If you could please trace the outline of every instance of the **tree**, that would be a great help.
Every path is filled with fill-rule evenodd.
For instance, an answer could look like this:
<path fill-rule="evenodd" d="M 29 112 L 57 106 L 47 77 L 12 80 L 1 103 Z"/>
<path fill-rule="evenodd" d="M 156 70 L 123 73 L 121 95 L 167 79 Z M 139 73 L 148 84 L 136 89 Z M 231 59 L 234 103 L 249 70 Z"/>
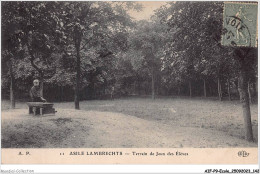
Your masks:
<path fill-rule="evenodd" d="M 131 34 L 130 41 L 131 49 L 135 50 L 136 51 L 141 53 L 137 54 L 143 56 L 138 58 L 142 60 L 144 64 L 144 65 L 148 67 L 151 78 L 152 99 L 155 99 L 155 83 L 156 79 L 155 79 L 160 69 L 160 59 L 163 55 L 163 47 L 162 47 L 166 39 L 166 38 L 163 32 L 164 30 L 163 25 L 159 25 L 158 20 L 154 19 L 154 20 L 150 22 L 144 21 L 140 21 L 137 25 L 137 27 L 135 31 Z"/>
<path fill-rule="evenodd" d="M 115 78 L 108 72 L 112 70 L 111 65 L 116 61 L 116 57 L 118 53 L 127 49 L 127 40 L 128 32 L 133 25 L 131 18 L 127 13 L 127 9 L 139 9 L 141 7 L 131 2 L 115 2 L 111 3 L 101 2 L 5 2 L 3 11 L 4 16 L 3 21 L 4 33 L 3 31 L 5 46 L 11 45 L 12 50 L 5 49 L 5 57 L 8 61 L 5 61 L 8 65 L 10 55 L 7 51 L 12 52 L 19 52 L 24 53 L 18 56 L 21 61 L 12 69 L 17 72 L 23 69 L 30 80 L 35 76 L 48 83 L 53 83 L 60 86 L 75 86 L 75 104 L 78 109 L 80 85 L 87 86 L 90 84 L 88 76 L 90 74 L 94 75 L 97 80 L 104 84 Z M 27 61 L 38 73 L 32 71 L 28 76 L 26 70 L 30 70 L 30 66 L 26 66 Z M 23 73 L 17 74 L 17 78 L 25 78 Z"/>
<path fill-rule="evenodd" d="M 213 77 L 217 78 L 219 99 L 222 100 L 222 90 L 221 79 L 225 78 L 230 79 L 230 76 L 236 76 L 236 72 L 239 72 L 239 91 L 241 103 L 242 103 L 244 120 L 245 126 L 246 138 L 249 142 L 253 140 L 251 120 L 250 108 L 247 89 L 249 69 L 254 69 L 256 64 L 254 60 L 257 56 L 252 49 L 243 48 L 223 47 L 220 43 L 222 33 L 223 15 L 223 4 L 219 2 L 173 2 L 158 10 L 157 15 L 161 20 L 161 22 L 167 24 L 169 33 L 171 33 L 172 39 L 166 46 L 166 56 L 165 60 L 171 60 L 166 64 L 171 65 L 175 65 L 176 68 L 183 70 L 180 74 L 192 78 L 198 77 L 198 74 L 203 75 L 203 78 L 208 77 Z"/>
<path fill-rule="evenodd" d="M 15 82 L 14 71 L 15 71 L 14 67 L 16 62 L 19 58 L 23 57 L 23 52 L 20 44 L 19 43 L 20 41 L 19 36 L 20 32 L 17 26 L 21 20 L 17 17 L 12 16 L 17 13 L 18 5 L 10 2 L 4 2 L 2 8 L 3 6 L 2 15 L 2 65 L 3 71 L 4 73 L 6 69 L 9 73 L 10 81 L 10 98 L 11 108 L 15 108 Z M 5 68 L 8 67 L 8 70 Z"/>
<path fill-rule="evenodd" d="M 237 65 L 239 65 L 239 69 L 238 86 L 240 97 L 240 101 L 242 104 L 244 121 L 245 129 L 245 138 L 249 141 L 254 141 L 253 136 L 251 118 L 250 107 L 248 90 L 249 73 L 253 66 L 255 62 L 257 57 L 255 55 L 256 49 L 252 48 L 234 48 L 234 56 L 238 62 Z"/>
<path fill-rule="evenodd" d="M 113 40 L 117 34 L 121 32 L 125 33 L 130 26 L 132 22 L 129 15 L 125 12 L 129 9 L 137 7 L 132 3 L 123 3 L 92 2 L 64 2 L 62 7 L 60 9 L 61 13 L 60 17 L 63 26 L 60 32 L 64 35 L 64 39 L 66 42 L 67 47 L 73 46 L 74 51 L 76 59 L 76 69 L 75 96 L 75 109 L 79 109 L 80 91 L 82 78 L 81 76 L 82 72 L 81 68 L 83 63 L 82 62 L 82 57 L 86 56 L 85 61 L 90 63 L 89 57 L 83 53 L 94 47 L 97 54 L 96 59 L 104 59 L 115 53 L 115 49 L 111 49 L 110 45 L 111 47 L 115 41 L 120 42 L 120 40 Z"/>
<path fill-rule="evenodd" d="M 59 46 L 55 43 L 58 38 L 55 28 L 56 29 L 60 23 L 56 23 L 57 17 L 55 13 L 50 13 L 50 11 L 55 11 L 57 4 L 52 2 L 8 2 L 3 6 L 7 6 L 11 7 L 8 10 L 10 14 L 9 16 L 5 16 L 5 19 L 12 21 L 12 25 L 7 26 L 7 30 L 12 30 L 15 34 L 15 42 L 18 46 L 14 48 L 14 52 L 21 52 L 19 58 L 25 61 L 20 61 L 20 63 L 25 62 L 29 59 L 31 65 L 37 72 L 36 78 L 40 78 L 41 84 L 41 93 L 43 90 L 43 83 L 44 79 L 49 78 L 55 73 L 55 67 L 53 62 L 55 62 L 55 58 L 53 54 L 59 49 Z M 4 33 L 5 36 L 9 37 L 8 34 Z M 9 44 L 13 42 L 8 41 Z"/>
<path fill-rule="evenodd" d="M 203 53 L 206 52 L 210 48 L 209 44 L 215 39 L 208 35 L 208 26 L 210 22 L 215 22 L 215 23 L 219 21 L 218 16 L 221 12 L 221 7 L 220 3 L 214 2 L 215 3 L 205 2 L 175 2 L 173 3 L 169 3 L 165 6 L 159 9 L 156 14 L 161 21 L 168 26 L 168 35 L 171 36 L 170 41 L 166 44 L 165 55 L 169 57 L 172 61 L 168 63 L 168 66 L 174 66 L 182 71 L 178 73 L 182 79 L 185 78 L 188 83 L 189 88 L 189 92 L 190 98 L 192 95 L 192 81 L 197 78 L 202 71 L 203 73 L 203 66 L 200 65 L 204 58 Z M 205 80 L 205 75 L 203 76 L 204 80 Z M 200 9 L 204 9 L 203 11 Z"/>

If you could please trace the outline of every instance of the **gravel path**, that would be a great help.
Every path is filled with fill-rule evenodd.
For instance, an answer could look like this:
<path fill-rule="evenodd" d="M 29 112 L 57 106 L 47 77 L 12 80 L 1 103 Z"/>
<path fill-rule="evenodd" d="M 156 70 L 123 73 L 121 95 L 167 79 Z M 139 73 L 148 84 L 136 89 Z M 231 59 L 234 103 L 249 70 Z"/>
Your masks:
<path fill-rule="evenodd" d="M 2 147 L 5 148 L 29 147 L 34 148 L 40 147 L 45 148 L 51 148 L 55 147 L 60 148 L 76 148 L 80 147 L 85 148 L 118 148 L 122 147 L 133 148 L 168 148 L 191 147 L 210 147 L 214 148 L 221 147 L 257 147 L 257 143 L 250 143 L 244 140 L 226 134 L 225 132 L 197 127 L 183 127 L 144 119 L 118 113 L 77 110 L 71 109 L 57 109 L 56 116 L 36 116 L 28 115 L 26 109 L 2 110 Z"/>

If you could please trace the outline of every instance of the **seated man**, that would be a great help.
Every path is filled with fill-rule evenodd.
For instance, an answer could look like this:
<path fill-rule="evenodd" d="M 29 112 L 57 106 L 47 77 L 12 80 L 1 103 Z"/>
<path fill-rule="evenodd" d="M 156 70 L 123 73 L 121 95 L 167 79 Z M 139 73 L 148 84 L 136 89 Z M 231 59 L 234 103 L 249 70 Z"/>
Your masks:
<path fill-rule="evenodd" d="M 33 82 L 34 86 L 31 88 L 30 93 L 31 98 L 32 102 L 46 102 L 46 101 L 43 97 L 41 93 L 41 89 L 39 85 L 39 80 L 37 79 L 36 78 Z"/>

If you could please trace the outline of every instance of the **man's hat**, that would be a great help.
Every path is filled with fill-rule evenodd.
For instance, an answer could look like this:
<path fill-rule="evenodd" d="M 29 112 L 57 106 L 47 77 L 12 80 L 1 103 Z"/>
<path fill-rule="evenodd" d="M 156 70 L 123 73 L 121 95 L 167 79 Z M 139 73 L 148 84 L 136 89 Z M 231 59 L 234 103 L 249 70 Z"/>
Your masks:
<path fill-rule="evenodd" d="M 38 82 L 39 84 L 39 80 L 37 79 L 36 78 L 33 82 L 33 83 Z"/>

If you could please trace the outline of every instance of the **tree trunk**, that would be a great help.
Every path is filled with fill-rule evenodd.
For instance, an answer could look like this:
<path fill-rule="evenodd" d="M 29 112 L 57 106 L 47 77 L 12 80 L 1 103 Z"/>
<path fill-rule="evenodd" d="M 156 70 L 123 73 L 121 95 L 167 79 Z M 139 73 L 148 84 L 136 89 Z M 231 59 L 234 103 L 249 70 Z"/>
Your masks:
<path fill-rule="evenodd" d="M 64 94 L 63 90 L 63 86 L 61 86 L 61 95 L 60 100 L 63 101 L 64 100 L 63 97 L 63 92 Z"/>
<path fill-rule="evenodd" d="M 238 90 L 236 90 L 238 97 L 240 95 L 239 92 L 239 79 L 237 77 L 236 84 L 236 89 Z"/>
<path fill-rule="evenodd" d="M 250 81 L 248 81 L 248 92 L 249 98 L 249 102 L 252 103 L 252 100 L 250 88 Z"/>
<path fill-rule="evenodd" d="M 34 69 L 38 72 L 40 76 L 40 80 L 41 94 L 43 94 L 43 90 L 42 92 L 43 88 L 43 82 L 44 76 L 43 72 L 34 62 L 35 58 L 36 59 L 31 48 L 30 47 L 28 43 L 26 44 L 29 51 L 30 59 L 31 64 Z"/>
<path fill-rule="evenodd" d="M 231 101 L 230 87 L 230 82 L 228 77 L 227 79 L 227 83 L 228 91 L 229 101 Z"/>
<path fill-rule="evenodd" d="M 76 44 L 77 59 L 76 74 L 76 79 L 75 92 L 75 96 L 74 101 L 75 105 L 75 109 L 80 109 L 79 104 L 79 93 L 80 77 L 80 50 L 79 45 Z"/>
<path fill-rule="evenodd" d="M 103 84 L 103 90 L 102 88 L 103 95 L 106 95 L 106 86 L 107 85 Z"/>
<path fill-rule="evenodd" d="M 40 74 L 40 92 L 42 97 L 44 98 L 43 95 L 43 91 L 44 81 L 43 74 Z"/>
<path fill-rule="evenodd" d="M 180 85 L 178 85 L 178 95 L 177 93 L 178 97 L 180 95 L 180 91 L 181 91 Z"/>
<path fill-rule="evenodd" d="M 217 85 L 218 91 L 217 89 L 218 95 L 218 99 L 220 95 L 219 94 L 219 79 L 217 79 Z"/>
<path fill-rule="evenodd" d="M 10 76 L 10 104 L 12 109 L 16 108 L 15 107 L 15 97 L 14 93 L 15 89 L 15 82 L 13 74 L 12 66 L 12 62 L 10 62 L 10 68 L 9 66 Z"/>
<path fill-rule="evenodd" d="M 140 97 L 141 93 L 141 87 L 139 79 L 138 81 L 138 94 Z"/>
<path fill-rule="evenodd" d="M 223 96 L 222 90 L 221 79 L 220 81 L 220 91 L 221 101 L 223 98 L 222 99 Z"/>
<path fill-rule="evenodd" d="M 240 101 L 242 104 L 243 114 L 244 120 L 245 132 L 245 136 L 246 140 L 251 141 L 253 141 L 253 134 L 252 129 L 251 116 L 250 109 L 249 98 L 247 88 L 248 88 L 247 83 L 247 76 L 245 68 L 243 63 L 241 63 L 242 68 L 241 69 L 239 75 L 239 79 L 238 88 L 240 96 Z"/>
<path fill-rule="evenodd" d="M 256 84 L 256 82 L 253 82 L 252 86 L 253 90 L 253 94 L 254 102 L 257 102 L 257 97 L 258 99 L 257 95 Z"/>
<path fill-rule="evenodd" d="M 203 79 L 204 85 L 204 97 L 206 98 L 207 97 L 206 88 L 206 83 L 205 79 Z"/>
<path fill-rule="evenodd" d="M 34 63 L 35 57 L 32 50 L 31 50 L 29 45 L 27 42 L 27 48 L 29 49 L 30 61 L 33 68 L 39 73 L 40 77 L 40 93 L 42 97 L 43 95 L 43 85 L 44 75 L 42 70 Z"/>
<path fill-rule="evenodd" d="M 219 77 L 218 80 L 218 90 L 219 100 L 222 101 L 222 96 L 221 85 Z"/>
<path fill-rule="evenodd" d="M 79 102 L 80 94 L 79 89 L 80 91 L 80 71 L 81 73 L 80 68 L 81 61 L 80 58 L 80 48 L 82 36 L 82 31 L 80 27 L 78 26 L 74 26 L 74 42 L 76 50 L 76 61 L 77 59 L 76 66 L 76 77 L 75 92 L 75 96 L 74 101 L 75 105 L 75 109 L 80 109 Z"/>
<path fill-rule="evenodd" d="M 190 99 L 192 96 L 192 90 L 191 81 L 189 81 L 189 89 Z"/>
<path fill-rule="evenodd" d="M 159 85 L 157 83 L 156 88 L 156 96 L 159 96 Z"/>
<path fill-rule="evenodd" d="M 154 75 L 154 71 L 152 68 L 152 99 L 155 99 L 155 82 Z"/>
<path fill-rule="evenodd" d="M 135 96 L 136 92 L 136 79 L 134 82 L 134 92 L 133 92 Z"/>
<path fill-rule="evenodd" d="M 94 99 L 96 99 L 96 90 L 95 83 L 93 83 L 93 89 L 94 95 Z"/>
<path fill-rule="evenodd" d="M 213 94 L 212 89 L 210 82 L 208 86 L 209 88 L 209 95 L 212 96 L 212 92 Z"/>

